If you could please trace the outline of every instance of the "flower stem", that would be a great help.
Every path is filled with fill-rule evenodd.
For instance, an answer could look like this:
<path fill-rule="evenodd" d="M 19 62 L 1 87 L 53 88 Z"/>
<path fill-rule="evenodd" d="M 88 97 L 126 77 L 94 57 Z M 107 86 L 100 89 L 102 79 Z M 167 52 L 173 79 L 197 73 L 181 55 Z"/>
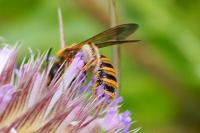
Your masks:
<path fill-rule="evenodd" d="M 115 45 L 114 47 L 113 45 L 112 54 L 113 64 L 117 72 L 118 72 L 117 75 L 118 82 L 120 82 L 120 66 L 121 62 L 120 64 L 121 54 L 121 50 L 119 45 Z M 117 21 L 116 8 L 116 1 L 114 0 L 109 0 L 110 4 L 109 2 L 110 6 L 110 26 L 113 27 L 117 25 Z M 116 40 L 118 39 L 117 37 Z"/>

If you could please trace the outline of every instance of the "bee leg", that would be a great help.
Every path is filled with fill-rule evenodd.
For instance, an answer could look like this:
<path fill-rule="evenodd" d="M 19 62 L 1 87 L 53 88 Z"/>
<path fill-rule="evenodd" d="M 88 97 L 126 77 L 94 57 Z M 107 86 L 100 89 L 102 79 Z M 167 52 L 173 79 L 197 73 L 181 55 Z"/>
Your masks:
<path fill-rule="evenodd" d="M 82 69 L 83 71 L 84 72 L 94 67 L 97 61 L 98 60 L 93 59 L 95 60 L 92 60 L 85 65 Z"/>

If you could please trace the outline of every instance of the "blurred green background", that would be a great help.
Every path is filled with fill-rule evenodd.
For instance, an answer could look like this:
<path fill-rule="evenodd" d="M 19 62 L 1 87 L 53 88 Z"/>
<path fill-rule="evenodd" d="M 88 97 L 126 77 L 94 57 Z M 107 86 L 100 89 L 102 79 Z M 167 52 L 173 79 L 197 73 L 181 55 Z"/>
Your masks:
<path fill-rule="evenodd" d="M 132 117 L 134 121 L 133 128 L 142 127 L 140 132 L 147 133 L 196 133 L 200 132 L 200 48 L 200 1 L 196 0 L 187 1 L 183 0 L 118 0 L 116 5 L 117 13 L 118 23 L 125 23 L 134 22 L 139 24 L 140 28 L 132 38 L 143 40 L 137 45 L 125 45 L 121 47 L 122 51 L 122 55 L 121 62 L 122 66 L 121 71 L 121 94 L 124 98 L 122 110 L 129 109 L 132 113 Z M 52 46 L 54 54 L 60 48 L 58 25 L 57 7 L 62 8 L 66 38 L 68 44 L 79 42 L 92 36 L 108 28 L 110 20 L 108 5 L 108 0 L 50 0 L 52 1 L 44 0 L 0 0 L 0 41 L 15 44 L 17 40 L 23 42 L 20 54 L 20 58 L 28 54 L 29 46 L 35 50 L 46 50 Z M 100 51 L 111 58 L 111 48 L 105 48 Z"/>

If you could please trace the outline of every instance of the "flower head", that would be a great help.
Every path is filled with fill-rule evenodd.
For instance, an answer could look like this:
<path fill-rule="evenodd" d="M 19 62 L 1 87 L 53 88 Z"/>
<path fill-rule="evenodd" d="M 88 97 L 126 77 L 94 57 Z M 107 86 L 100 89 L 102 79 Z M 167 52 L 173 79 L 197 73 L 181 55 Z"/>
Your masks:
<path fill-rule="evenodd" d="M 16 66 L 16 59 L 18 49 L 6 46 L 0 50 L 0 110 L 0 132 L 10 132 L 25 133 L 29 132 L 40 133 L 78 133 L 76 132 L 84 133 L 92 133 L 104 131 L 105 132 L 129 132 L 131 121 L 130 113 L 127 111 L 123 113 L 118 112 L 119 105 L 122 101 L 121 97 L 116 98 L 111 102 L 104 104 L 107 98 L 101 96 L 101 89 L 104 87 L 94 88 L 95 79 L 93 78 L 88 82 L 86 79 L 86 75 L 81 71 L 84 64 L 81 53 L 78 53 L 73 60 L 70 66 L 66 69 L 64 73 L 60 73 L 60 76 L 55 76 L 50 84 L 48 84 L 48 80 L 49 72 L 54 62 L 50 62 L 49 68 L 43 68 L 43 62 L 45 61 L 46 55 L 31 56 L 27 62 L 24 61 L 18 69 Z M 93 89 L 98 89 L 98 94 L 94 98 L 93 93 Z"/>

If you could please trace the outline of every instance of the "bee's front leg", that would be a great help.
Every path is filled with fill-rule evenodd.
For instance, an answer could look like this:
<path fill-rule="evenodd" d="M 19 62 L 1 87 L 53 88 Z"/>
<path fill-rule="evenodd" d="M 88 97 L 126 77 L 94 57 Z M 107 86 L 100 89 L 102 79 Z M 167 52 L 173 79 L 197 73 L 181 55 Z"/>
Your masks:
<path fill-rule="evenodd" d="M 90 62 L 86 63 L 84 67 L 82 69 L 83 72 L 88 71 L 86 70 L 94 69 L 95 66 L 97 62 L 97 60 L 95 59 L 91 60 Z"/>

